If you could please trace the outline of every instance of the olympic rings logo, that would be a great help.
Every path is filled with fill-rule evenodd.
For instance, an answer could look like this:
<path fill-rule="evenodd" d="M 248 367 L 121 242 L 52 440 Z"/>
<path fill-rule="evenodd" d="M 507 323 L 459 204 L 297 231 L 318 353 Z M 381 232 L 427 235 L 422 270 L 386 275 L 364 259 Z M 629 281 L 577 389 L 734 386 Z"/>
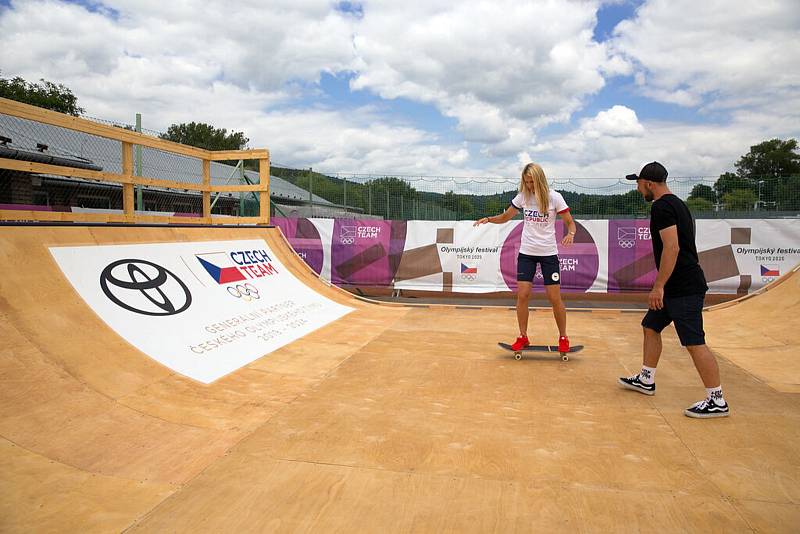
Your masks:
<path fill-rule="evenodd" d="M 461 274 L 461 277 L 463 280 L 474 281 L 476 280 L 477 276 L 473 274 Z"/>
<path fill-rule="evenodd" d="M 229 294 L 234 297 L 243 299 L 246 302 L 250 302 L 253 300 L 260 299 L 260 295 L 258 289 L 250 283 L 246 283 L 243 285 L 236 284 L 235 286 L 229 286 L 226 288 Z"/>
<path fill-rule="evenodd" d="M 340 240 L 341 244 L 348 245 L 350 245 L 354 243 L 354 238 L 340 238 Z"/>
<path fill-rule="evenodd" d="M 635 241 L 633 240 L 620 240 L 618 245 L 622 248 L 633 248 L 635 245 Z"/>

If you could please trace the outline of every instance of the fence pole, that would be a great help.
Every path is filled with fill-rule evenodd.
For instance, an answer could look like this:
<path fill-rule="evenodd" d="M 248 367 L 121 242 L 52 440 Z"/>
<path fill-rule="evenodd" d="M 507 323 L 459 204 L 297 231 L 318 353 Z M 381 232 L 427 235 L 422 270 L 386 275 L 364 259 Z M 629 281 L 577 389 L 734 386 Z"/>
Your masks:
<path fill-rule="evenodd" d="M 240 217 L 245 216 L 245 199 L 246 193 L 240 191 L 239 196 L 239 209 L 238 214 Z M 239 169 L 240 175 L 239 180 L 241 185 L 246 183 L 245 178 L 244 163 L 243 161 Z"/>
<path fill-rule="evenodd" d="M 309 166 L 309 198 L 310 216 L 313 217 L 313 168 Z"/>
<path fill-rule="evenodd" d="M 123 209 L 125 222 L 130 223 L 135 222 L 134 203 L 134 187 L 132 183 L 123 183 Z M 122 142 L 122 172 L 129 180 L 133 172 L 133 145 L 128 142 Z"/>
<path fill-rule="evenodd" d="M 347 179 L 345 175 L 344 178 L 344 203 L 343 201 L 345 214 L 347 213 Z"/>
<path fill-rule="evenodd" d="M 211 224 L 211 205 L 210 196 L 211 194 L 209 190 L 204 190 L 202 193 L 202 217 L 206 224 Z M 210 160 L 202 159 L 203 182 L 203 186 L 207 188 L 211 185 Z"/>
<path fill-rule="evenodd" d="M 386 218 L 387 220 L 390 219 L 389 214 L 389 189 L 387 184 L 386 197 Z"/>
<path fill-rule="evenodd" d="M 268 153 L 267 158 L 259 159 L 259 183 L 261 186 L 259 193 L 259 224 L 270 224 L 270 158 Z M 244 162 L 242 160 L 242 167 Z"/>

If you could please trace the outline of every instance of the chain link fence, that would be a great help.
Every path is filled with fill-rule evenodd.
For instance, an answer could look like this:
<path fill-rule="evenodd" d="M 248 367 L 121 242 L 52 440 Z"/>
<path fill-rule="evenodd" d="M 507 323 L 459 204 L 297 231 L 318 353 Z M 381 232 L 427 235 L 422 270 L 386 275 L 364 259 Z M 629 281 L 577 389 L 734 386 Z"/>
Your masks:
<path fill-rule="evenodd" d="M 468 220 L 503 212 L 517 193 L 520 178 L 461 178 L 457 177 L 323 173 L 316 172 L 312 169 L 298 170 L 275 164 L 272 173 L 313 194 L 322 197 L 353 215 L 399 220 Z M 669 178 L 668 184 L 672 192 L 686 201 L 695 216 L 701 218 L 769 218 L 798 217 L 800 213 L 800 176 L 778 177 L 756 176 L 736 179 L 707 176 Z M 563 195 L 574 216 L 589 219 L 648 217 L 649 205 L 636 190 L 636 182 L 617 178 L 571 178 L 552 180 L 549 185 Z M 323 216 L 314 212 L 315 206 L 309 201 L 307 216 Z"/>
<path fill-rule="evenodd" d="M 0 113 L 0 157 L 113 173 L 122 173 L 122 143 L 111 139 L 7 115 Z M 80 178 L 0 169 L 0 205 L 6 209 L 30 209 L 54 211 L 93 212 L 117 212 L 122 210 L 122 184 Z M 200 185 L 203 180 L 202 160 L 147 147 L 133 146 L 133 174 L 137 176 Z M 198 217 L 202 215 L 202 193 L 179 188 L 137 186 L 135 196 L 136 211 L 150 215 L 161 215 Z M 227 193 L 212 193 L 212 213 L 216 215 L 253 216 L 259 214 L 258 192 Z M 211 162 L 211 182 L 217 185 L 258 184 L 258 172 L 245 170 L 245 162 Z M 132 125 L 84 117 L 95 122 L 133 131 L 138 130 Z M 160 137 L 159 131 L 143 130 L 146 135 Z M 257 168 L 257 162 L 248 166 Z"/>
<path fill-rule="evenodd" d="M 497 178 L 393 175 L 389 174 L 322 173 L 309 169 L 295 169 L 273 162 L 270 182 L 272 215 L 295 217 L 371 218 L 401 220 L 468 220 L 503 212 L 517 192 L 519 177 Z M 703 176 L 670 178 L 668 184 L 674 193 L 686 201 L 697 218 L 761 218 L 798 217 L 800 213 L 800 176 L 739 176 L 728 174 L 721 177 Z M 0 114 L 0 157 L 117 173 L 122 171 L 120 142 L 67 129 Z M 40 209 L 54 211 L 118 211 L 122 209 L 122 188 L 120 184 L 53 175 L 47 175 L 0 169 L 0 209 Z M 574 216 L 584 219 L 646 217 L 650 207 L 636 190 L 635 182 L 614 178 L 559 177 L 551 181 L 551 187 L 563 194 Z M 202 184 L 202 160 L 149 148 L 135 146 L 133 167 L 134 175 L 178 182 Z M 202 198 L 199 192 L 163 187 L 137 187 L 135 203 L 137 212 L 197 217 L 202 215 Z M 212 214 L 249 216 L 258 215 L 258 192 L 237 193 L 212 193 Z M 255 184 L 259 181 L 256 162 L 212 162 L 211 166 L 212 184 Z M 94 122 L 136 131 L 136 126 L 87 117 Z M 142 129 L 145 134 L 160 138 L 160 132 Z"/>

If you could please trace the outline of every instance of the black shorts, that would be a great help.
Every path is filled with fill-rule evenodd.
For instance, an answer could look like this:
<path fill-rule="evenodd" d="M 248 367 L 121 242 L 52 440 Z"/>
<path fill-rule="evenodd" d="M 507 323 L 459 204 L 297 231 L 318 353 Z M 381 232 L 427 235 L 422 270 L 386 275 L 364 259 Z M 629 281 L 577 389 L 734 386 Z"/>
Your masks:
<path fill-rule="evenodd" d="M 705 336 L 703 326 L 702 310 L 704 301 L 704 293 L 686 296 L 674 297 L 667 297 L 663 298 L 664 307 L 660 310 L 648 310 L 641 323 L 641 326 L 660 332 L 673 321 L 682 346 L 705 345 Z"/>
<path fill-rule="evenodd" d="M 556 285 L 560 284 L 560 265 L 558 255 L 546 256 L 533 256 L 519 253 L 517 261 L 517 281 L 526 282 L 532 282 L 536 272 L 537 263 L 541 265 L 541 270 L 544 281 L 544 285 Z"/>

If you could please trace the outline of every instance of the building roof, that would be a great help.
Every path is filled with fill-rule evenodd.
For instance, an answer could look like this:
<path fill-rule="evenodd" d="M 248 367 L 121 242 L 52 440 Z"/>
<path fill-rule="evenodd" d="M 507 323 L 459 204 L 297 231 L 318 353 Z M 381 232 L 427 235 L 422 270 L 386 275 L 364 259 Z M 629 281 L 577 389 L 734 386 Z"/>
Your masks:
<path fill-rule="evenodd" d="M 7 145 L 8 150 L 17 150 L 22 154 L 34 152 L 50 155 L 65 160 L 78 160 L 90 162 L 107 172 L 122 173 L 121 142 L 76 131 L 0 114 L 0 135 L 12 139 Z M 141 175 L 152 178 L 198 184 L 202 183 L 202 161 L 198 159 L 144 147 L 141 147 Z M 279 177 L 270 175 L 270 197 L 281 200 L 308 201 L 310 196 L 315 205 L 336 205 Z M 239 184 L 240 171 L 233 166 L 211 161 L 211 180 L 213 185 Z M 259 183 L 259 173 L 245 169 L 244 175 L 253 183 Z M 47 150 L 42 152 L 37 149 L 37 144 L 47 145 Z"/>

